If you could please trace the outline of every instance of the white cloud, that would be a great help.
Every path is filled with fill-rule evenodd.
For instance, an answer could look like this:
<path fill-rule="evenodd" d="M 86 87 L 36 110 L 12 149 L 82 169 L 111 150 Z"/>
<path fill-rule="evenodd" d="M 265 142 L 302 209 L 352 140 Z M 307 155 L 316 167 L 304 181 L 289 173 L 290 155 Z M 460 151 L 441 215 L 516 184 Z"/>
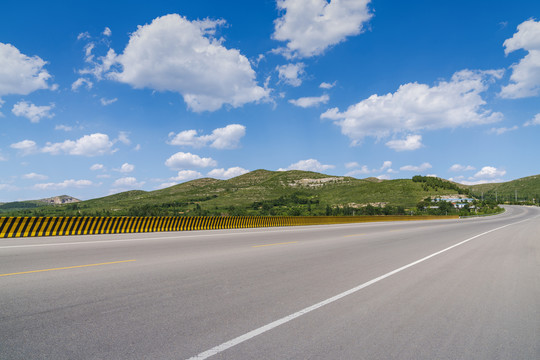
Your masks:
<path fill-rule="evenodd" d="M 71 155 L 80 155 L 89 157 L 109 154 L 113 152 L 113 143 L 106 134 L 96 133 L 90 135 L 86 135 L 74 141 L 72 140 L 66 140 L 60 143 L 52 143 L 48 142 L 45 147 L 40 150 L 45 153 L 49 153 L 55 155 L 63 153 Z"/>
<path fill-rule="evenodd" d="M 52 76 L 43 67 L 48 63 L 37 56 L 30 57 L 21 53 L 18 49 L 10 44 L 0 43 L 0 96 L 11 94 L 26 95 L 34 91 L 41 89 L 51 89 L 52 87 L 47 82 Z"/>
<path fill-rule="evenodd" d="M 115 180 L 112 185 L 111 189 L 109 190 L 109 194 L 112 194 L 125 191 L 132 190 L 137 190 L 141 188 L 145 183 L 144 181 L 139 182 L 135 177 L 123 177 L 125 178 L 120 178 Z"/>
<path fill-rule="evenodd" d="M 200 172 L 192 170 L 180 170 L 182 171 L 178 171 L 177 176 L 173 177 L 172 177 L 168 180 L 170 180 L 178 182 L 182 182 L 190 180 L 197 179 L 203 177 L 203 176 Z"/>
<path fill-rule="evenodd" d="M 45 183 L 35 184 L 34 187 L 35 189 L 46 190 L 57 190 L 69 188 L 81 188 L 91 186 L 93 185 L 93 182 L 89 180 L 77 180 L 72 179 L 57 183 Z"/>
<path fill-rule="evenodd" d="M 494 167 L 490 166 L 486 166 L 481 169 L 481 170 L 477 172 L 474 176 L 475 179 L 491 179 L 504 176 L 506 174 L 506 170 L 498 169 Z"/>
<path fill-rule="evenodd" d="M 295 100 L 293 99 L 289 100 L 289 103 L 293 104 L 293 105 L 305 108 L 317 106 L 321 104 L 326 104 L 329 100 L 329 96 L 325 94 L 319 97 L 303 97 Z"/>
<path fill-rule="evenodd" d="M 100 100 L 100 101 L 103 106 L 107 106 L 112 104 L 118 100 L 117 98 L 109 99 L 103 98 L 103 96 Z"/>
<path fill-rule="evenodd" d="M 358 162 L 349 162 L 345 164 L 345 167 L 349 169 L 349 168 L 353 168 L 358 167 L 360 166 Z"/>
<path fill-rule="evenodd" d="M 33 172 L 31 173 L 25 174 L 21 177 L 24 179 L 35 180 L 44 180 L 48 178 L 48 176 L 40 174 L 39 174 Z"/>
<path fill-rule="evenodd" d="M 507 132 L 514 131 L 518 129 L 518 126 L 514 126 L 510 128 L 505 127 L 495 128 L 491 128 L 489 131 L 489 132 L 497 135 L 501 135 Z"/>
<path fill-rule="evenodd" d="M 97 164 L 93 164 L 90 168 L 90 170 L 95 171 L 100 170 L 104 170 L 104 166 L 103 164 L 95 163 Z"/>
<path fill-rule="evenodd" d="M 198 148 L 211 144 L 208 146 L 218 149 L 233 149 L 238 147 L 241 139 L 246 134 L 246 127 L 239 124 L 230 124 L 223 128 L 214 129 L 211 135 L 204 135 L 198 136 L 198 132 L 195 130 L 186 130 L 177 134 L 171 133 L 169 135 L 170 140 L 168 144 L 182 146 L 190 146 Z"/>
<path fill-rule="evenodd" d="M 530 120 L 525 123 L 524 122 L 524 126 L 533 126 L 540 125 L 540 113 L 537 113 L 534 118 Z"/>
<path fill-rule="evenodd" d="M 346 176 L 354 176 L 370 174 L 371 172 L 371 170 L 365 165 L 364 165 L 359 169 L 354 170 L 347 173 Z"/>
<path fill-rule="evenodd" d="M 455 172 L 470 171 L 475 170 L 475 167 L 474 167 L 470 165 L 465 166 L 460 164 L 453 164 L 449 169 L 449 171 Z"/>
<path fill-rule="evenodd" d="M 134 177 L 125 177 L 117 179 L 112 184 L 113 188 L 120 189 L 135 188 L 139 188 L 143 186 L 145 182 L 138 182 L 136 178 Z"/>
<path fill-rule="evenodd" d="M 388 175 L 379 175 L 375 177 L 378 179 L 381 180 L 389 180 L 392 178 Z"/>
<path fill-rule="evenodd" d="M 428 169 L 432 168 L 432 165 L 429 163 L 425 162 L 418 166 L 408 165 L 400 167 L 400 170 L 405 171 L 410 171 L 423 172 L 427 170 Z"/>
<path fill-rule="evenodd" d="M 422 147 L 423 145 L 421 141 L 423 136 L 419 135 L 408 135 L 405 139 L 399 140 L 393 140 L 386 142 L 386 146 L 396 151 L 409 151 L 416 150 Z"/>
<path fill-rule="evenodd" d="M 197 112 L 217 110 L 226 104 L 236 107 L 268 98 L 269 91 L 257 85 L 255 73 L 248 59 L 236 49 L 228 49 L 221 44 L 223 40 L 212 37 L 217 27 L 224 24 L 224 20 L 214 20 L 189 21 L 177 14 L 171 14 L 154 19 L 151 24 L 140 26 L 132 33 L 128 44 L 122 54 L 116 55 L 112 49 L 94 65 L 94 69 L 86 69 L 81 72 L 93 73 L 98 77 L 108 72 L 108 78 L 129 84 L 137 89 L 148 88 L 160 91 L 171 91 L 181 93 L 189 108 Z M 122 71 L 115 69 L 118 64 Z"/>
<path fill-rule="evenodd" d="M 21 151 L 22 155 L 27 155 L 36 151 L 37 151 L 37 143 L 31 140 L 24 140 L 10 145 L 11 148 Z"/>
<path fill-rule="evenodd" d="M 455 181 L 458 181 L 463 184 L 468 185 L 473 185 L 489 183 L 497 183 L 505 181 L 501 178 L 506 174 L 506 170 L 496 168 L 491 166 L 485 166 L 473 176 L 468 178 L 468 180 L 460 180 L 464 178 L 462 177 L 456 178 Z"/>
<path fill-rule="evenodd" d="M 393 173 L 397 172 L 395 171 L 391 168 L 392 166 L 392 161 L 384 161 L 381 167 L 377 169 L 369 169 L 369 167 L 365 165 L 362 165 L 359 169 L 351 171 L 346 174 L 346 176 L 353 176 L 364 175 L 372 173 L 382 172 L 386 171 L 388 173 Z M 355 162 L 346 164 L 347 169 L 348 168 L 359 167 L 360 165 L 358 163 Z"/>
<path fill-rule="evenodd" d="M 176 170 L 186 169 L 194 167 L 207 167 L 216 166 L 217 162 L 211 158 L 202 158 L 195 154 L 179 152 L 170 157 L 166 160 L 165 165 L 170 168 Z"/>
<path fill-rule="evenodd" d="M 126 145 L 130 145 L 131 144 L 131 140 L 129 138 L 129 133 L 125 131 L 120 131 L 118 136 L 117 140 Z"/>
<path fill-rule="evenodd" d="M 387 169 L 390 169 L 392 165 L 392 162 L 390 161 L 384 161 L 382 166 L 379 171 L 383 171 Z"/>
<path fill-rule="evenodd" d="M 105 36 L 110 37 L 112 34 L 112 32 L 110 28 L 109 27 L 105 27 L 105 28 L 102 34 Z"/>
<path fill-rule="evenodd" d="M 20 101 L 14 105 L 12 109 L 12 113 L 17 116 L 21 117 L 25 117 L 33 123 L 37 123 L 43 118 L 51 118 L 55 115 L 50 111 L 56 106 L 52 103 L 48 106 L 37 106 L 32 103 L 25 101 Z"/>
<path fill-rule="evenodd" d="M 496 122 L 502 120 L 503 114 L 482 108 L 486 104 L 480 94 L 488 88 L 489 80 L 503 76 L 501 71 L 476 71 L 464 70 L 453 74 L 451 81 L 442 81 L 432 87 L 424 84 L 412 83 L 401 85 L 396 92 L 380 96 L 376 94 L 351 106 L 346 111 L 341 112 L 336 108 L 331 109 L 322 114 L 320 118 L 333 120 L 336 125 L 340 126 L 343 134 L 349 137 L 354 145 L 360 143 L 364 137 L 369 136 L 380 138 L 385 137 L 393 133 L 414 132 L 424 129 L 434 129 L 463 127 Z"/>
<path fill-rule="evenodd" d="M 133 171 L 134 171 L 135 167 L 134 165 L 128 163 L 124 163 L 121 167 L 121 168 L 116 171 L 118 171 L 122 173 L 129 173 Z"/>
<path fill-rule="evenodd" d="M 83 77 L 79 78 L 74 82 L 73 82 L 71 87 L 72 91 L 77 91 L 81 86 L 85 85 L 87 89 L 91 89 L 93 86 L 93 82 L 85 78 L 81 78 Z"/>
<path fill-rule="evenodd" d="M 333 88 L 336 84 L 336 81 L 332 82 L 334 83 L 330 83 L 322 82 L 319 86 L 319 88 L 325 89 L 329 89 Z"/>
<path fill-rule="evenodd" d="M 540 21 L 535 21 L 531 19 L 520 24 L 517 31 L 512 38 L 505 40 L 504 45 L 506 55 L 521 48 L 529 53 L 517 63 L 512 65 L 512 73 L 510 77 L 510 84 L 502 88 L 500 95 L 505 98 L 521 98 L 535 96 L 540 93 Z"/>
<path fill-rule="evenodd" d="M 222 168 L 220 169 L 214 169 L 207 174 L 209 176 L 214 178 L 225 179 L 229 179 L 238 176 L 242 175 L 249 172 L 249 170 L 244 169 L 240 167 L 232 167 L 226 170 Z"/>
<path fill-rule="evenodd" d="M 306 64 L 302 63 L 291 64 L 293 63 L 284 65 L 279 66 L 275 67 L 278 72 L 278 76 L 280 81 L 285 83 L 294 87 L 299 87 L 302 83 L 302 79 L 300 78 L 305 72 L 304 68 Z"/>
<path fill-rule="evenodd" d="M 329 2 L 325 0 L 277 0 L 277 6 L 280 11 L 284 12 L 281 17 L 275 20 L 275 31 L 272 37 L 276 40 L 287 42 L 286 47 L 275 50 L 289 58 L 296 57 L 309 57 L 321 54 L 329 47 L 338 44 L 350 36 L 357 35 L 362 32 L 364 23 L 372 17 L 368 7 L 369 0 L 333 0 Z"/>
<path fill-rule="evenodd" d="M 77 40 L 81 40 L 90 39 L 91 37 L 89 33 L 90 32 L 82 32 L 84 33 L 79 33 L 77 37 Z"/>
<path fill-rule="evenodd" d="M 327 165 L 321 164 L 318 160 L 314 159 L 309 159 L 305 160 L 302 160 L 290 165 L 286 169 L 281 168 L 277 171 L 297 170 L 310 171 L 319 172 L 323 172 L 327 170 L 332 169 L 336 166 L 332 165 Z"/>
<path fill-rule="evenodd" d="M 65 125 L 56 125 L 55 128 L 55 130 L 62 130 L 68 132 L 68 131 L 72 131 L 73 129 L 73 127 Z"/>

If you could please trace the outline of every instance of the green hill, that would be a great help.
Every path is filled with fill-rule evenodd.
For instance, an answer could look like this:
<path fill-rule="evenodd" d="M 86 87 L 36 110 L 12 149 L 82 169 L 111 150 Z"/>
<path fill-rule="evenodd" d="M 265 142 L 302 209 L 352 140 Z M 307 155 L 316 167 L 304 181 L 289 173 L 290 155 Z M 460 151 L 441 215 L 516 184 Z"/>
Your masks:
<path fill-rule="evenodd" d="M 355 213 L 369 213 L 368 209 L 384 207 L 387 213 L 403 212 L 405 208 L 414 208 L 418 202 L 428 197 L 457 194 L 458 187 L 446 180 L 422 177 L 418 182 L 410 179 L 380 180 L 375 178 L 359 179 L 350 177 L 334 176 L 305 171 L 279 171 L 257 170 L 228 180 L 219 180 L 208 178 L 194 180 L 156 191 L 130 191 L 77 203 L 26 210 L 25 215 L 39 216 L 44 215 L 83 215 L 92 216 L 115 215 L 147 216 L 158 215 L 324 215 L 351 215 Z"/>
<path fill-rule="evenodd" d="M 484 197 L 484 199 L 497 200 L 500 202 L 515 202 L 517 197 L 518 202 L 526 201 L 531 203 L 534 199 L 538 205 L 540 198 L 540 174 L 502 183 L 495 183 L 476 185 L 470 187 L 474 195 L 479 198 Z"/>

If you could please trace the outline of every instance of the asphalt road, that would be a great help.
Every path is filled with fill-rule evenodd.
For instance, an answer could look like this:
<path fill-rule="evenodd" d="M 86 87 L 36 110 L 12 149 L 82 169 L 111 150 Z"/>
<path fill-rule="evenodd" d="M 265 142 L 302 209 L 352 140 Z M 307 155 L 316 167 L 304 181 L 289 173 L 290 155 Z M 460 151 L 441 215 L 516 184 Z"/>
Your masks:
<path fill-rule="evenodd" d="M 540 359 L 540 208 L 508 207 L 506 214 L 485 218 L 415 222 L 400 222 L 238 230 L 7 239 L 0 240 L 0 359 L 191 359 L 335 359 Z"/>

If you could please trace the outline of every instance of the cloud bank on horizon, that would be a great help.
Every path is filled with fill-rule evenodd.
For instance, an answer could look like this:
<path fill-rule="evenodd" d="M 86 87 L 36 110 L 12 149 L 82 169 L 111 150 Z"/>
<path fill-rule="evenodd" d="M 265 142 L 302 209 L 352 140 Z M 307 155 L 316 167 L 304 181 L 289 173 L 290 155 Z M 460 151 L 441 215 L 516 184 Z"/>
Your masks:
<path fill-rule="evenodd" d="M 156 189 L 207 176 L 225 180 L 259 168 L 282 170 L 296 169 L 352 176 L 388 179 L 432 173 L 466 184 L 494 182 L 540 173 L 535 161 L 540 127 L 540 21 L 533 17 L 540 12 L 540 5 L 525 1 L 519 11 L 492 4 L 492 13 L 477 19 L 474 7 L 482 8 L 482 0 L 465 14 L 454 4 L 413 4 L 405 10 L 398 1 L 380 4 L 365 0 L 278 0 L 274 3 L 248 3 L 243 13 L 216 5 L 149 3 L 138 9 L 111 9 L 111 13 L 97 17 L 95 11 L 78 3 L 63 7 L 31 1 L 31 22 L 22 21 L 26 8 L 21 3 L 0 17 L 0 121 L 2 125 L 0 149 L 0 201 L 47 197 L 60 190 L 84 199 L 132 189 Z M 57 20 L 77 12 L 79 21 L 71 24 Z M 453 14 L 461 14 L 461 29 L 454 29 Z M 447 15 L 434 23 L 430 14 L 442 11 Z"/>

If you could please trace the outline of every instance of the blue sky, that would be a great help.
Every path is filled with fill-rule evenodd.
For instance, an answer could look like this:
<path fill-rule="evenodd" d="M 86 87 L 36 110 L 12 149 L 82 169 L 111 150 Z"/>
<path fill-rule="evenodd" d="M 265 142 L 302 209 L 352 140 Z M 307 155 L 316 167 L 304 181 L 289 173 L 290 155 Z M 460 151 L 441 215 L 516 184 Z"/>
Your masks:
<path fill-rule="evenodd" d="M 200 177 L 229 178 L 256 169 L 298 169 L 363 178 L 374 176 L 384 179 L 409 178 L 416 174 L 434 175 L 468 184 L 505 181 L 540 173 L 538 158 L 540 145 L 540 1 L 366 1 L 362 0 L 158 1 L 109 2 L 7 1 L 0 8 L 0 202 L 31 199 L 67 194 L 85 200 L 131 189 L 154 190 Z"/>

